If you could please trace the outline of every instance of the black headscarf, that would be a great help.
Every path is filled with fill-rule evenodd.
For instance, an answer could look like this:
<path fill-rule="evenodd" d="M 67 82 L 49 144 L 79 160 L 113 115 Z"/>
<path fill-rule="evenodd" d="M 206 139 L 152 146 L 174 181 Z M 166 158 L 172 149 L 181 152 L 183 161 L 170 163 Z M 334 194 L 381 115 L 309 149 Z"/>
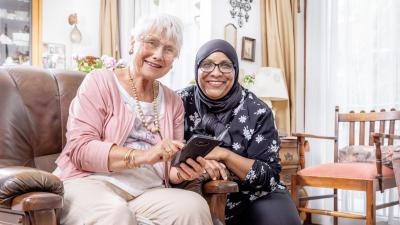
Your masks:
<path fill-rule="evenodd" d="M 239 105 L 240 101 L 242 98 L 242 86 L 238 83 L 239 65 L 237 55 L 235 49 L 226 41 L 219 39 L 214 39 L 204 44 L 199 50 L 196 56 L 195 67 L 195 78 L 197 86 L 194 91 L 195 103 L 197 109 L 200 115 L 201 121 L 194 133 L 210 133 L 216 136 L 220 135 L 226 128 L 228 122 L 232 116 L 234 108 Z M 227 95 L 217 100 L 213 100 L 207 97 L 201 89 L 198 82 L 198 70 L 202 61 L 214 52 L 222 52 L 230 59 L 233 64 L 235 73 L 234 74 L 234 83 Z M 228 145 L 232 144 L 228 133 L 223 140 L 224 144 Z"/>

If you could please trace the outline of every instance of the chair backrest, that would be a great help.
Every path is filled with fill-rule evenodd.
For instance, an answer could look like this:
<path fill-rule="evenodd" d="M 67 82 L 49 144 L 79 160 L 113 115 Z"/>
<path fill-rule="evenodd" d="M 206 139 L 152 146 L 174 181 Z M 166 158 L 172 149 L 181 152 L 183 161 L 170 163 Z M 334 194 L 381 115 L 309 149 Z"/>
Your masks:
<path fill-rule="evenodd" d="M 344 126 L 346 129 L 348 126 L 348 146 L 359 145 L 366 145 L 373 146 L 374 144 L 373 139 L 370 133 L 377 132 L 391 134 L 395 134 L 396 130 L 400 130 L 400 111 L 396 111 L 394 108 L 389 111 L 385 111 L 383 108 L 379 113 L 374 111 L 368 112 L 362 111 L 358 113 L 351 111 L 348 113 L 339 113 L 339 108 L 340 107 L 336 106 L 335 111 L 335 135 L 336 139 L 334 148 L 335 150 L 334 155 L 334 159 L 336 163 L 338 159 L 338 151 L 339 130 L 343 130 Z M 388 145 L 393 145 L 394 141 L 390 137 L 386 143 Z"/>
<path fill-rule="evenodd" d="M 61 72 L 38 69 L 33 67 L 12 67 L 8 68 L 0 68 L 0 167 L 13 166 L 25 166 L 34 167 L 48 171 L 54 170 L 55 166 L 54 162 L 66 142 L 65 137 L 67 117 L 70 103 L 76 94 L 77 89 L 84 77 L 82 73 L 74 72 Z"/>

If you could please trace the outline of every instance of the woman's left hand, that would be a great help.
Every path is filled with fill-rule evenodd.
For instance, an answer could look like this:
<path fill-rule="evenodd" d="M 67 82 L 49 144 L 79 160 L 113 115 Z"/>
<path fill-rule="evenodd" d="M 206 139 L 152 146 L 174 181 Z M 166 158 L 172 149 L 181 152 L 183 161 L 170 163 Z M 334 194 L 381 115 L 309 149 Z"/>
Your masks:
<path fill-rule="evenodd" d="M 222 163 L 215 160 L 206 160 L 203 158 L 201 158 L 201 159 L 206 161 L 206 165 L 205 167 L 206 171 L 210 176 L 212 180 L 216 180 L 220 178 L 226 180 L 228 179 L 226 166 Z"/>

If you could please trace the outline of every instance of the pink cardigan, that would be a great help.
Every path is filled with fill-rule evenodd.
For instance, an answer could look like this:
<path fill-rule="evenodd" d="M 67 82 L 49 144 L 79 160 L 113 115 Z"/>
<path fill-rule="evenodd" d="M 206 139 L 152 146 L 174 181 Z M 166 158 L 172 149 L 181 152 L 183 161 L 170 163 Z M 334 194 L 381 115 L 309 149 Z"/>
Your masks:
<path fill-rule="evenodd" d="M 90 175 L 95 172 L 108 172 L 108 156 L 110 149 L 113 144 L 122 145 L 133 127 L 133 122 L 136 115 L 130 111 L 124 103 L 119 92 L 113 72 L 108 70 L 97 70 L 86 75 L 84 80 L 77 91 L 77 95 L 72 101 L 70 106 L 66 137 L 67 143 L 62 152 L 56 161 L 61 173 L 56 175 L 63 180 Z M 184 110 L 182 101 L 173 91 L 165 86 L 162 86 L 164 91 L 164 100 L 165 110 L 164 115 L 160 120 L 160 129 L 163 138 L 168 138 L 176 140 L 183 140 L 183 122 Z"/>

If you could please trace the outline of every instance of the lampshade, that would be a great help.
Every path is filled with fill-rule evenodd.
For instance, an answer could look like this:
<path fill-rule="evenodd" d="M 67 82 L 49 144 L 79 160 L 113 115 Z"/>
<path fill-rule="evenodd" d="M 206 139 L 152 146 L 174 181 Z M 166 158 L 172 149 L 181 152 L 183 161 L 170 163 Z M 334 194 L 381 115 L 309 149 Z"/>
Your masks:
<path fill-rule="evenodd" d="M 258 97 L 263 98 L 274 101 L 279 100 L 288 100 L 288 93 L 284 76 L 282 72 L 279 68 L 267 67 L 261 67 L 256 74 L 254 79 L 254 83 L 247 88 L 251 91 Z"/>

